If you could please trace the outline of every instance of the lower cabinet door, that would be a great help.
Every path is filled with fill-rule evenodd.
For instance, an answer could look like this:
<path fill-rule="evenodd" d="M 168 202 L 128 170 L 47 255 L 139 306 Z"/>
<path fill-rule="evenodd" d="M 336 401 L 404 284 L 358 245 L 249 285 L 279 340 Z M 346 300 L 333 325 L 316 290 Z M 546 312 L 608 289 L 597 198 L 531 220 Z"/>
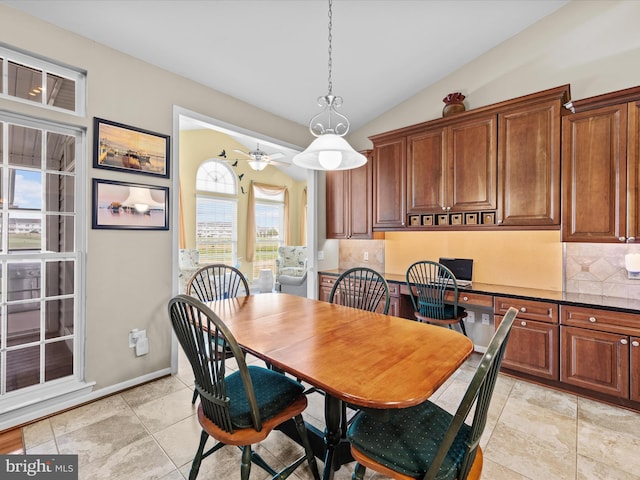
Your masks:
<path fill-rule="evenodd" d="M 561 352 L 562 350 L 560 380 L 566 383 L 617 397 L 629 398 L 629 336 L 567 326 L 561 326 Z"/>
<path fill-rule="evenodd" d="M 508 340 L 502 367 L 547 379 L 558 380 L 559 374 L 558 349 L 558 325 L 516 318 Z M 501 315 L 495 315 L 495 329 L 499 326 L 503 318 Z"/>
<path fill-rule="evenodd" d="M 630 399 L 634 401 L 640 402 L 640 337 L 631 337 L 631 357 L 630 364 L 631 368 L 630 379 Z"/>

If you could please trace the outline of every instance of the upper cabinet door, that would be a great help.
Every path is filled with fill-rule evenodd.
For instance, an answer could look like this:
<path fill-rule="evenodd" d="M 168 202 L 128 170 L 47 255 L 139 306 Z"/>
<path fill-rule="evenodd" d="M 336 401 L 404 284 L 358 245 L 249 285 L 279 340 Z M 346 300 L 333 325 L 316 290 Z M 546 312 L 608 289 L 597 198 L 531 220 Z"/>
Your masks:
<path fill-rule="evenodd" d="M 560 113 L 561 105 L 559 99 L 525 106 L 499 114 L 498 190 L 500 198 L 498 210 L 498 223 L 502 225 L 535 226 L 560 225 Z"/>
<path fill-rule="evenodd" d="M 628 167 L 627 212 L 627 242 L 640 242 L 640 192 L 637 191 L 640 187 L 640 102 L 631 102 L 628 106 Z"/>
<path fill-rule="evenodd" d="M 326 234 L 327 238 L 336 239 L 344 239 L 348 238 L 349 232 L 349 204 L 348 200 L 349 196 L 348 171 L 326 171 Z"/>
<path fill-rule="evenodd" d="M 446 144 L 445 128 L 436 128 L 407 137 L 407 209 L 409 214 L 416 213 L 431 213 L 445 210 L 448 203 L 446 196 L 446 173 L 447 169 Z"/>
<path fill-rule="evenodd" d="M 448 127 L 447 176 L 447 210 L 457 211 L 496 210 L 496 203 L 497 125 L 497 118 L 495 114 L 485 116 L 458 123 Z"/>
<path fill-rule="evenodd" d="M 367 155 L 368 162 L 361 167 L 348 171 L 349 181 L 349 238 L 368 239 L 372 238 L 372 208 L 373 204 L 372 185 L 372 155 Z"/>
<path fill-rule="evenodd" d="M 619 104 L 586 111 L 563 117 L 562 123 L 562 150 L 563 216 L 562 241 L 605 242 L 617 242 L 626 241 L 627 191 L 627 104 Z"/>
<path fill-rule="evenodd" d="M 406 222 L 406 137 L 402 136 L 374 143 L 373 162 L 373 228 L 379 229 L 404 227 Z"/>

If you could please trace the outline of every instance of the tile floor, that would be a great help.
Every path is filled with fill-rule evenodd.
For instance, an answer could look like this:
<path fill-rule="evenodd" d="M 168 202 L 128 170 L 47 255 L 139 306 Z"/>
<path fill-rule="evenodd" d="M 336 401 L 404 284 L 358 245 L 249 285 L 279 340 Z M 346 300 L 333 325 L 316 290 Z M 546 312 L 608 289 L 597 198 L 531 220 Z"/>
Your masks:
<path fill-rule="evenodd" d="M 490 410 L 488 422 L 481 444 L 485 454 L 482 480 L 640 480 L 640 415 L 500 375 Z M 49 418 L 24 428 L 24 439 L 27 453 L 62 453 L 79 455 L 79 478 L 83 480 L 104 479 L 152 479 L 175 480 L 187 478 L 200 435 L 200 429 L 191 404 L 193 376 L 184 360 L 176 376 L 168 377 Z M 234 447 L 226 447 L 203 461 L 198 479 L 239 479 L 240 451 Z M 474 355 L 434 396 L 435 401 L 450 411 L 455 409 L 479 359 Z M 276 465 L 300 453 L 301 449 L 279 432 L 275 432 L 257 448 L 263 457 Z M 323 425 L 323 397 L 314 393 L 304 417 L 319 428 Z M 352 464 L 336 471 L 335 480 L 351 479 Z M 299 468 L 292 477 L 299 480 L 312 478 L 308 471 Z M 250 479 L 260 480 L 269 476 L 254 466 Z M 387 478 L 367 471 L 366 480 L 380 480 Z"/>

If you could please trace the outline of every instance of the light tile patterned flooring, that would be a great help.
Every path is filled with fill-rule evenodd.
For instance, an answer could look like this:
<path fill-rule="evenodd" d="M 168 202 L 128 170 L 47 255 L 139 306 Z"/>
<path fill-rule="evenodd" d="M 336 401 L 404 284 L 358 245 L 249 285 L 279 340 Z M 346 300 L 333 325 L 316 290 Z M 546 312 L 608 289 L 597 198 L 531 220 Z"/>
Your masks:
<path fill-rule="evenodd" d="M 482 480 L 640 480 L 640 415 L 630 412 L 500 375 L 496 387 L 485 432 L 481 444 L 485 454 Z M 181 368 L 177 375 L 156 381 L 52 417 L 24 428 L 26 453 L 62 453 L 79 455 L 79 478 L 83 480 L 104 479 L 152 479 L 175 480 L 186 478 L 199 440 L 200 430 L 191 402 L 193 378 L 186 361 L 181 357 Z M 240 453 L 236 447 L 226 447 L 203 461 L 198 479 L 239 479 Z M 475 354 L 434 396 L 435 401 L 451 412 L 455 409 L 480 357 Z M 278 465 L 300 454 L 301 449 L 278 431 L 256 448 L 266 460 Z M 305 414 L 307 421 L 321 428 L 323 424 L 323 396 L 314 393 Z M 335 480 L 350 480 L 353 464 L 336 471 Z M 298 480 L 312 478 L 306 467 L 298 469 L 292 477 Z M 254 465 L 251 480 L 261 480 L 269 476 Z M 367 470 L 366 480 L 381 480 L 385 478 Z"/>

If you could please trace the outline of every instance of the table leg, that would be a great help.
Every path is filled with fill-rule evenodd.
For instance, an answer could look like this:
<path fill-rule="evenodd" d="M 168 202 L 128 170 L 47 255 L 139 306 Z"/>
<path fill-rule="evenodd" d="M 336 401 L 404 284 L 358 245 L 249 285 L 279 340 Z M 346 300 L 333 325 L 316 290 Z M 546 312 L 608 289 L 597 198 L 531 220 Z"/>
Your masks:
<path fill-rule="evenodd" d="M 339 456 L 337 449 L 342 437 L 341 426 L 342 400 L 325 393 L 325 415 L 326 427 L 325 436 L 326 452 L 324 464 L 323 480 L 329 480 L 333 479 L 334 473 L 340 466 Z"/>

